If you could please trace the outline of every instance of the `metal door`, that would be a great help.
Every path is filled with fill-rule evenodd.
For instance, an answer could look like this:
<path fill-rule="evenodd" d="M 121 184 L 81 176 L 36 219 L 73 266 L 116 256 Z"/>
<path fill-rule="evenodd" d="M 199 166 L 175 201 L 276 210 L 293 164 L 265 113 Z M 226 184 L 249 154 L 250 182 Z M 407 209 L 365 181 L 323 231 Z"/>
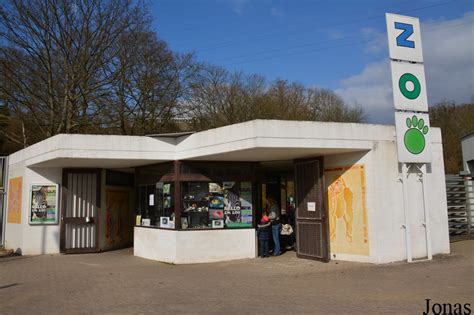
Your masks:
<path fill-rule="evenodd" d="M 101 171 L 96 169 L 64 169 L 63 174 L 62 197 L 61 226 L 60 249 L 61 253 L 78 253 L 99 252 L 99 233 L 100 203 Z"/>
<path fill-rule="evenodd" d="M 296 214 L 297 257 L 312 259 L 325 262 L 329 261 L 328 223 L 326 210 L 323 198 L 323 158 L 301 161 L 295 161 L 295 175 L 296 205 L 297 205 Z"/>

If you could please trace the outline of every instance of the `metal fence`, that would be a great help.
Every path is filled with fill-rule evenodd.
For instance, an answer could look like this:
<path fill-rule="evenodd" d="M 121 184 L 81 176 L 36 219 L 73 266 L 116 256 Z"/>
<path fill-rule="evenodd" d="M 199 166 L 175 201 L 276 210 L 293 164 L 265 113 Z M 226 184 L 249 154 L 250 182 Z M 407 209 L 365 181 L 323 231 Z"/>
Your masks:
<path fill-rule="evenodd" d="M 473 178 L 473 174 L 464 175 L 448 174 L 446 177 L 446 181 L 447 201 L 448 211 L 449 233 L 451 238 L 465 235 L 466 236 L 472 235 L 473 219 L 474 199 Z"/>

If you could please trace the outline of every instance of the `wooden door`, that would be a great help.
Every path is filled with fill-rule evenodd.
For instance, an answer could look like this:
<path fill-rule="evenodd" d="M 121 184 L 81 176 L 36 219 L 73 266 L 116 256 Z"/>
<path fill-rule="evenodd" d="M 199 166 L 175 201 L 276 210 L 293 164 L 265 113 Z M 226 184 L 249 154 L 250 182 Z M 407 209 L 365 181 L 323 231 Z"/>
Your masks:
<path fill-rule="evenodd" d="M 101 171 L 98 169 L 63 169 L 62 197 L 60 239 L 60 253 L 87 253 L 99 251 L 100 202 L 101 198 Z"/>
<path fill-rule="evenodd" d="M 317 159 L 295 161 L 295 180 L 296 202 L 297 207 L 296 212 L 297 257 L 317 260 L 325 262 L 329 261 L 328 221 L 327 211 L 324 204 L 323 193 L 323 158 L 315 158 Z"/>

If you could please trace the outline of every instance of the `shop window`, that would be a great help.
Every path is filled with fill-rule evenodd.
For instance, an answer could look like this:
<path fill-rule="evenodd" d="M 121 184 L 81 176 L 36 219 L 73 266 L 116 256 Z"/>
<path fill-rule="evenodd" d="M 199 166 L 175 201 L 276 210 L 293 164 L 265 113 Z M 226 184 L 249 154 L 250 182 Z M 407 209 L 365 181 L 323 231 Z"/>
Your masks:
<path fill-rule="evenodd" d="M 175 229 L 174 219 L 175 215 L 174 216 L 173 200 L 174 184 L 170 182 L 158 182 L 154 185 L 150 185 L 138 186 L 137 191 L 138 208 L 137 219 L 137 225 Z"/>
<path fill-rule="evenodd" d="M 216 229 L 223 228 L 241 228 L 252 227 L 252 184 L 248 181 L 241 182 L 231 181 L 225 181 L 221 182 L 182 182 L 182 200 L 181 225 L 182 229 L 205 229 L 212 228 Z"/>

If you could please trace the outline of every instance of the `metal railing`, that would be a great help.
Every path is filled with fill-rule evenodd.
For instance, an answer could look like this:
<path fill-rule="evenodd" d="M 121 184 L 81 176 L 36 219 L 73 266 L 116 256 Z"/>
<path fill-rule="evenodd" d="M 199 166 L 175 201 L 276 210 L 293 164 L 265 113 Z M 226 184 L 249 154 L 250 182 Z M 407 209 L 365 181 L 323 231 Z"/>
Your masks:
<path fill-rule="evenodd" d="M 473 174 L 462 175 L 452 174 L 448 174 L 446 177 L 446 186 L 448 214 L 449 233 L 451 238 L 464 235 L 472 235 L 473 220 L 474 200 Z"/>

